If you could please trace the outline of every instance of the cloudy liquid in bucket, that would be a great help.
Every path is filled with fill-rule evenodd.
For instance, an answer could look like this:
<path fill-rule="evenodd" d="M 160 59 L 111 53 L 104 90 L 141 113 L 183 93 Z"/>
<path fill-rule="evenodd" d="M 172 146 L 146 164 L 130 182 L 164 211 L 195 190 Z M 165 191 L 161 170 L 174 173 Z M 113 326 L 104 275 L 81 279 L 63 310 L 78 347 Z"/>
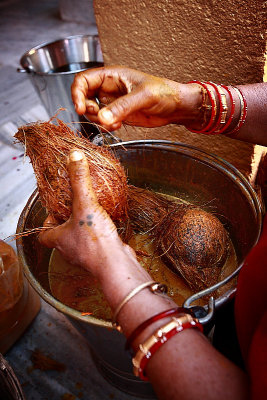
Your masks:
<path fill-rule="evenodd" d="M 112 320 L 112 313 L 110 307 L 105 299 L 100 286 L 96 279 L 88 272 L 81 268 L 71 265 L 64 260 L 58 251 L 53 250 L 50 260 L 49 267 L 49 284 L 52 295 L 66 305 L 83 313 L 88 313 L 94 317 L 110 321 Z M 148 234 L 135 234 L 128 243 L 136 252 L 138 260 L 143 267 L 148 271 L 153 280 L 166 284 L 168 288 L 168 294 L 177 305 L 181 306 L 187 298 L 194 294 L 185 281 L 180 276 L 169 269 L 162 261 L 155 251 L 155 245 Z M 237 267 L 237 261 L 234 248 L 231 242 L 228 258 L 222 269 L 220 281 L 231 274 Z M 215 298 L 220 296 L 227 290 L 231 288 L 236 282 L 233 280 L 215 293 Z M 207 303 L 207 299 L 202 299 L 194 303 L 196 305 L 203 305 Z"/>
<path fill-rule="evenodd" d="M 101 62 L 96 62 L 90 61 L 92 62 L 78 62 L 66 64 L 57 68 L 53 69 L 50 70 L 49 73 L 57 73 L 72 72 L 76 72 L 92 68 L 95 68 L 103 66 L 103 63 Z"/>

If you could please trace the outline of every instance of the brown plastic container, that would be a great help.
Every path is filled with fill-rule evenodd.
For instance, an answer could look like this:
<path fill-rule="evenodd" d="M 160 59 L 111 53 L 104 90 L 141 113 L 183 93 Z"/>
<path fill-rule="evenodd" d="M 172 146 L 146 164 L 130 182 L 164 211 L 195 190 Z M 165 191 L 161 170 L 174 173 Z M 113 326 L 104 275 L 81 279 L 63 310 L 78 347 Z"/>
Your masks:
<path fill-rule="evenodd" d="M 23 277 L 21 267 L 18 262 L 16 254 L 12 247 L 0 239 L 0 351 L 3 355 L 15 342 L 23 333 L 27 327 L 31 322 L 38 312 L 40 308 L 40 299 L 36 292 L 30 287 L 27 280 Z"/>

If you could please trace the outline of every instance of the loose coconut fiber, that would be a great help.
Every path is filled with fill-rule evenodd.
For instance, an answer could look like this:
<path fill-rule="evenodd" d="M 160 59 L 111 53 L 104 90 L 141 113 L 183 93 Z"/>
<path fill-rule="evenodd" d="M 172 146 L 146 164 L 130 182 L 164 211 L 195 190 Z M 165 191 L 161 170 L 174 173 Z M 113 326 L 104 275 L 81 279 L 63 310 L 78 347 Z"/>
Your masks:
<path fill-rule="evenodd" d="M 72 194 L 67 169 L 67 157 L 71 149 L 76 148 L 82 149 L 88 160 L 93 187 L 99 202 L 108 213 L 114 221 L 125 218 L 126 214 L 127 192 L 127 179 L 123 168 L 119 162 L 107 148 L 97 146 L 93 144 L 87 139 L 79 136 L 60 120 L 56 119 L 57 125 L 53 124 L 51 120 L 48 122 L 34 123 L 20 127 L 15 137 L 25 145 L 25 152 L 30 158 L 36 176 L 39 193 L 42 204 L 47 210 L 52 215 L 60 222 L 66 221 L 71 216 Z"/>

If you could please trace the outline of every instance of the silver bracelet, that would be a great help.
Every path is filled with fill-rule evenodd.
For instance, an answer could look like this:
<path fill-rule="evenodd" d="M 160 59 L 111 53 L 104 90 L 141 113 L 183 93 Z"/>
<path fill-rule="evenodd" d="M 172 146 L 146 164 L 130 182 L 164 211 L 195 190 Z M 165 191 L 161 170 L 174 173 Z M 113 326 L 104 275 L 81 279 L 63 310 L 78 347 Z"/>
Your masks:
<path fill-rule="evenodd" d="M 126 296 L 117 307 L 114 313 L 112 323 L 113 327 L 120 331 L 122 330 L 116 322 L 118 315 L 125 304 L 132 298 L 141 291 L 146 288 L 149 288 L 152 293 L 162 295 L 166 295 L 167 291 L 167 286 L 164 284 L 159 283 L 154 281 L 149 281 L 138 286 L 134 289 L 127 295 Z"/>

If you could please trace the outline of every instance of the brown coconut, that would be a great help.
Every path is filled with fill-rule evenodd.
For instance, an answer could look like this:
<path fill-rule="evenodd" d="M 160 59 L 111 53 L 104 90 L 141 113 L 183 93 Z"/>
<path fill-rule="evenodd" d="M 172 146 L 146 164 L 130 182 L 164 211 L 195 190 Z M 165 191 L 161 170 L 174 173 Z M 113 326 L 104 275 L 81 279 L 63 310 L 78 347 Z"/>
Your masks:
<path fill-rule="evenodd" d="M 131 222 L 136 231 L 150 232 L 157 245 L 157 250 L 167 265 L 174 271 L 180 274 L 194 291 L 198 291 L 206 288 L 218 282 L 223 267 L 229 253 L 229 237 L 223 225 L 216 216 L 197 207 L 180 202 L 171 201 L 163 196 L 146 190 L 133 187 L 129 187 L 128 212 Z"/>
<path fill-rule="evenodd" d="M 114 221 L 125 218 L 126 214 L 127 192 L 127 181 L 124 169 L 109 149 L 97 146 L 92 143 L 87 139 L 79 136 L 60 120 L 54 119 L 57 125 L 51 122 L 39 122 L 20 127 L 18 131 L 15 135 L 15 138 L 25 145 L 25 152 L 30 158 L 36 176 L 39 193 L 42 204 L 47 210 L 52 215 L 60 222 L 66 221 L 71 216 L 72 193 L 67 170 L 67 157 L 71 149 L 76 148 L 83 150 L 88 160 L 93 187 L 99 202 L 108 213 Z"/>
<path fill-rule="evenodd" d="M 159 247 L 167 264 L 170 264 L 172 268 L 178 270 L 189 285 L 194 290 L 202 290 L 218 282 L 223 267 L 229 253 L 229 238 L 225 229 L 219 220 L 213 215 L 201 209 L 194 207 L 180 205 L 179 207 L 174 209 L 166 218 L 163 226 L 165 226 L 164 230 L 159 236 Z"/>

